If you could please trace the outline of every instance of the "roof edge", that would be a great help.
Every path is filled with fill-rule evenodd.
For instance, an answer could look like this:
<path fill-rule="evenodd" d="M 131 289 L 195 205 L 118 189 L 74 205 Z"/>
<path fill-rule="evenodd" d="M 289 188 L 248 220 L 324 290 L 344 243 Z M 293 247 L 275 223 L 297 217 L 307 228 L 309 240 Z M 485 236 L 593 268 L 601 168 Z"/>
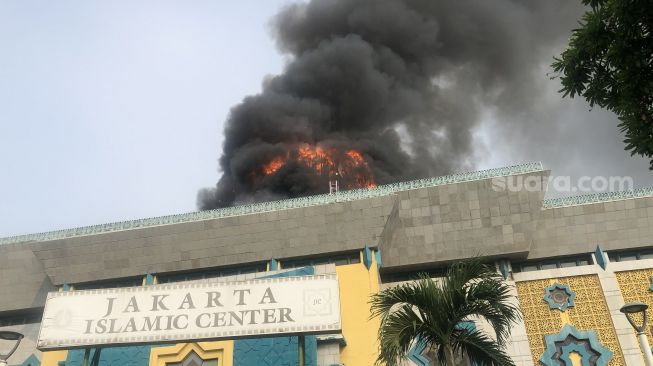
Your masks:
<path fill-rule="evenodd" d="M 345 202 L 389 195 L 400 191 L 474 181 L 505 176 L 543 171 L 542 162 L 531 162 L 517 165 L 455 174 L 443 176 L 382 185 L 375 188 L 342 191 L 335 194 L 324 194 L 273 201 L 194 212 L 124 221 L 37 233 L 0 238 L 0 245 L 24 242 L 47 241 L 82 236 L 100 234 L 126 230 L 206 220 L 289 209 L 307 207 L 338 202 Z"/>
<path fill-rule="evenodd" d="M 566 207 L 605 202 L 629 199 L 632 199 L 648 197 L 653 197 L 653 187 L 646 187 L 633 190 L 624 191 L 606 192 L 574 196 L 549 199 L 545 199 L 543 202 L 543 209 L 549 209 Z"/>

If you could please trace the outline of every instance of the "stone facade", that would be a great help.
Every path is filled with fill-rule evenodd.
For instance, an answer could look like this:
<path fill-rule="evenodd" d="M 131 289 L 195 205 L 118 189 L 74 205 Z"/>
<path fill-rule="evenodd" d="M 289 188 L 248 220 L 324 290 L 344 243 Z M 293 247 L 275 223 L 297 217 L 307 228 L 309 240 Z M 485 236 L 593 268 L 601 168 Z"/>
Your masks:
<path fill-rule="evenodd" d="M 0 292 L 12 295 L 0 297 L 0 329 L 19 330 L 28 336 L 14 358 L 21 362 L 40 362 L 43 366 L 78 365 L 81 351 L 39 352 L 33 349 L 38 323 L 11 323 L 11 319 L 41 313 L 47 292 L 75 287 L 148 281 L 142 278 L 149 273 L 150 279 L 179 273 L 252 268 L 275 270 L 289 263 L 301 263 L 312 271 L 331 271 L 339 274 L 343 320 L 343 334 L 308 340 L 308 364 L 323 366 L 341 364 L 371 365 L 375 357 L 376 324 L 367 320 L 369 295 L 414 271 L 439 269 L 457 260 L 480 254 L 497 263 L 497 267 L 515 287 L 516 298 L 524 313 L 524 321 L 515 327 L 509 351 L 518 365 L 545 365 L 557 358 L 590 356 L 597 366 L 610 352 L 608 365 L 641 365 L 641 355 L 632 330 L 619 310 L 625 301 L 638 300 L 653 304 L 649 279 L 653 272 L 653 258 L 611 263 L 606 254 L 626 250 L 646 250 L 653 242 L 653 191 L 647 190 L 616 195 L 601 195 L 564 200 L 544 200 L 545 189 L 504 189 L 495 180 L 507 178 L 544 182 L 550 173 L 537 165 L 519 166 L 392 185 L 375 189 L 200 213 L 0 239 Z M 131 351 L 148 360 L 136 364 L 162 365 L 178 363 L 189 353 L 231 360 L 219 366 L 253 364 L 286 365 L 296 357 L 296 336 L 243 341 L 199 342 L 162 347 L 116 349 L 101 356 L 101 365 L 118 365 Z M 550 307 L 552 301 L 564 301 L 563 287 L 574 293 L 573 305 Z M 269 276 L 270 271 L 226 277 L 240 279 Z M 428 361 L 418 351 L 407 365 L 422 364 Z M 545 292 L 554 285 L 560 299 L 545 298 Z M 551 352 L 551 343 L 563 348 Z"/>

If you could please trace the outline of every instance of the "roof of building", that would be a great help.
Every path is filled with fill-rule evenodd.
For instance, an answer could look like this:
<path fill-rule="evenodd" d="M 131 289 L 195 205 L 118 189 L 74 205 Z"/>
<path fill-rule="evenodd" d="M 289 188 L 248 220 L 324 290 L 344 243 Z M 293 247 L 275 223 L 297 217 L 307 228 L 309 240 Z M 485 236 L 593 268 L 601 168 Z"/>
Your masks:
<path fill-rule="evenodd" d="M 486 179 L 544 171 L 541 161 L 511 166 L 449 175 L 383 185 L 374 188 L 343 191 L 333 194 L 324 194 L 266 202 L 201 211 L 109 223 L 89 226 L 0 238 L 0 245 L 23 242 L 46 241 L 150 227 L 244 215 L 282 210 L 358 200 L 389 195 L 397 192 Z M 633 191 L 612 192 L 544 200 L 543 208 L 553 208 L 622 199 L 653 196 L 653 188 L 646 188 Z"/>

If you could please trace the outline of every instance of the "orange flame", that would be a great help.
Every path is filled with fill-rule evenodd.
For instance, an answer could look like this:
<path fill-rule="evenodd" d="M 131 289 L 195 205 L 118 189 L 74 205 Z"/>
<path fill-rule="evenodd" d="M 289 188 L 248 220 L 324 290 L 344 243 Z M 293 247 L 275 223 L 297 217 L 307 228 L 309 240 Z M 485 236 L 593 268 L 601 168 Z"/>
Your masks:
<path fill-rule="evenodd" d="M 280 157 L 276 157 L 271 161 L 263 167 L 263 172 L 265 176 L 270 175 L 275 173 L 281 168 L 285 165 L 285 161 Z"/>
<path fill-rule="evenodd" d="M 317 145 L 314 146 L 304 143 L 297 146 L 287 156 L 277 156 L 263 166 L 261 170 L 264 176 L 268 176 L 276 173 L 291 159 L 315 170 L 316 175 L 323 175 L 327 176 L 331 179 L 338 177 L 343 179 L 343 187 L 348 189 L 359 188 L 373 188 L 377 186 L 369 165 L 362 153 L 354 149 L 350 149 L 344 152 L 334 148 L 327 148 Z"/>

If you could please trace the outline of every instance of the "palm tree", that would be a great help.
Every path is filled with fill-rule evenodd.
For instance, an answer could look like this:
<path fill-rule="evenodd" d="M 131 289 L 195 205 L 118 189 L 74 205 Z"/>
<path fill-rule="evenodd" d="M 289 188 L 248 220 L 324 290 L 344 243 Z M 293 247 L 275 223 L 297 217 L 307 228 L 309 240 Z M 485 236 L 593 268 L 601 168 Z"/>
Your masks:
<path fill-rule="evenodd" d="M 372 317 L 380 317 L 381 323 L 379 330 L 379 354 L 376 365 L 397 366 L 407 358 L 411 348 L 420 342 L 425 342 L 427 347 L 436 357 L 441 365 L 455 366 L 458 358 L 467 357 L 473 366 L 515 366 L 503 348 L 510 334 L 511 324 L 521 319 L 521 313 L 510 293 L 510 288 L 492 266 L 482 263 L 478 257 L 453 264 L 448 269 L 445 277 L 435 281 L 423 274 L 416 281 L 399 285 L 382 291 L 371 298 Z M 493 328 L 495 334 L 491 335 L 479 330 L 470 330 L 460 325 L 475 318 L 487 321 Z"/>

